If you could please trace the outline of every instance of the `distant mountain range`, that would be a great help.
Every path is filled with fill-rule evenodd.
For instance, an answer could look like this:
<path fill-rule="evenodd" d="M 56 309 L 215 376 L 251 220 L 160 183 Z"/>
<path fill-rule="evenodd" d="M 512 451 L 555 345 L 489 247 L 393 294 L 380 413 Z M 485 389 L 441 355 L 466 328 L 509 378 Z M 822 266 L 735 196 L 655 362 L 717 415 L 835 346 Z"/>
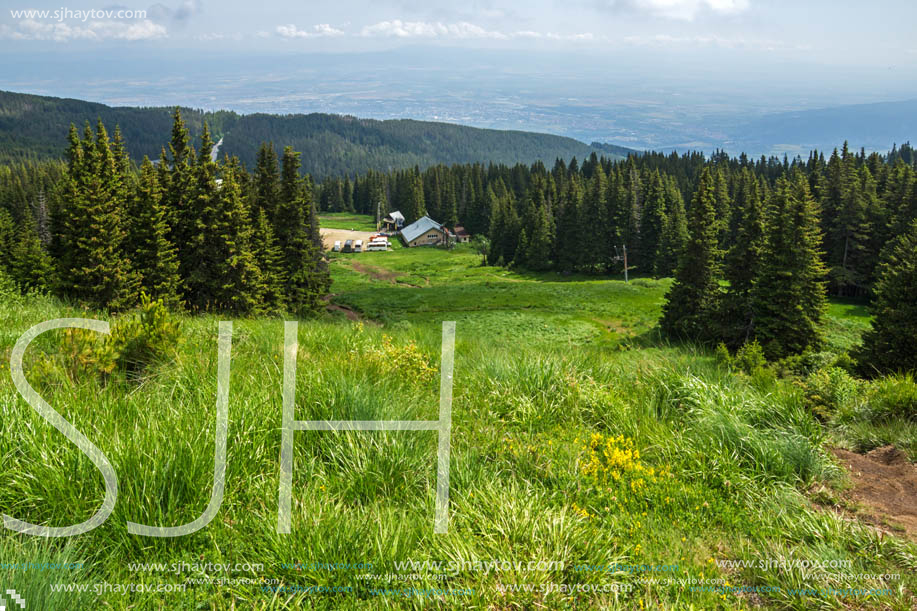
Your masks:
<path fill-rule="evenodd" d="M 253 166 L 259 144 L 272 141 L 279 151 L 288 144 L 301 153 L 304 170 L 317 177 L 362 173 L 370 169 L 387 170 L 405 167 L 474 162 L 529 163 L 540 160 L 550 166 L 556 158 L 570 159 L 575 156 L 581 160 L 593 153 L 618 158 L 637 151 L 612 145 L 594 143 L 590 145 L 571 138 L 541 133 L 473 128 L 455 124 L 409 120 L 375 120 L 328 114 L 240 114 L 230 111 L 210 112 L 182 107 L 182 114 L 193 136 L 197 139 L 206 120 L 216 141 L 223 138 L 220 154 L 236 155 L 249 167 Z M 158 158 L 162 147 L 169 143 L 173 108 L 115 107 L 85 101 L 0 91 L 0 160 L 61 158 L 65 152 L 67 132 L 71 123 L 79 126 L 101 119 L 110 131 L 119 125 L 132 159 Z"/>

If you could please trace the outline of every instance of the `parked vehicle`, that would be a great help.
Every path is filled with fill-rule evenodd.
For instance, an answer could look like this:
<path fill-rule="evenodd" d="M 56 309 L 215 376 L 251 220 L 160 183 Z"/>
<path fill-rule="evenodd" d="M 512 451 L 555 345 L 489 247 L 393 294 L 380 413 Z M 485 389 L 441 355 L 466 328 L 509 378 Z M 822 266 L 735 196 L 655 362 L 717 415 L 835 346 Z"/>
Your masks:
<path fill-rule="evenodd" d="M 334 242 L 333 248 L 333 252 L 340 252 L 342 248 L 342 245 L 340 240 Z"/>
<path fill-rule="evenodd" d="M 361 240 L 356 240 L 355 244 L 354 245 L 354 253 L 358 253 L 362 252 L 363 248 L 363 241 Z"/>
<path fill-rule="evenodd" d="M 388 245 L 384 242 L 374 241 L 369 244 L 366 248 L 366 252 L 375 251 L 384 251 L 388 250 Z"/>
<path fill-rule="evenodd" d="M 343 252 L 345 253 L 349 253 L 353 252 L 353 240 L 346 240 L 346 241 L 343 248 Z"/>

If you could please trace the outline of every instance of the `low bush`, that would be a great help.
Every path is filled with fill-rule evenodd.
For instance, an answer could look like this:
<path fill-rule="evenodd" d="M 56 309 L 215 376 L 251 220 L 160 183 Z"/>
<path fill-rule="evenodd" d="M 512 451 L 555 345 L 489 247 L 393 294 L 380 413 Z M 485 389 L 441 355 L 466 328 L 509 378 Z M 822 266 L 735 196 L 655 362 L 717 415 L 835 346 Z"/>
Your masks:
<path fill-rule="evenodd" d="M 860 383 L 843 369 L 836 367 L 831 367 L 815 371 L 799 383 L 803 390 L 806 404 L 813 413 L 823 421 L 831 419 L 838 411 L 853 408 L 860 397 L 861 392 Z"/>

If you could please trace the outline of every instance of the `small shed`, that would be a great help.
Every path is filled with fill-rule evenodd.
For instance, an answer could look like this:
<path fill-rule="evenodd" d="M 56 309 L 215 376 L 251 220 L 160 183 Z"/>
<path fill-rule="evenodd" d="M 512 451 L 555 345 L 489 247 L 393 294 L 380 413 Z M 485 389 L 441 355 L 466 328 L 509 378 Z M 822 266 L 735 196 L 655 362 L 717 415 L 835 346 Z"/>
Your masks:
<path fill-rule="evenodd" d="M 457 225 L 453 228 L 453 232 L 455 237 L 455 241 L 459 243 L 465 243 L 470 242 L 471 234 L 467 232 L 463 226 Z"/>
<path fill-rule="evenodd" d="M 387 231 L 394 232 L 401 230 L 405 222 L 404 216 L 398 211 L 393 211 L 387 215 L 382 220 L 382 228 Z"/>

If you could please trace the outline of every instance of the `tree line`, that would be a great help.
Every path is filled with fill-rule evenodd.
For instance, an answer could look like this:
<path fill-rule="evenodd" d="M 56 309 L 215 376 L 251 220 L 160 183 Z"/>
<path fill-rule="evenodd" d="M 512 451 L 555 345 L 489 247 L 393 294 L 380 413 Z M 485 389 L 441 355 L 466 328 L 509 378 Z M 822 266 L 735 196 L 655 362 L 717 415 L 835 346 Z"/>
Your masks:
<path fill-rule="evenodd" d="M 66 163 L 24 163 L 6 167 L 0 175 L 0 188 L 5 206 L 0 209 L 0 252 L 6 273 L 24 287 L 50 290 L 79 304 L 119 311 L 138 305 L 143 293 L 178 310 L 223 312 L 240 315 L 287 311 L 299 314 L 317 310 L 331 283 L 323 253 L 310 176 L 300 177 L 300 155 L 287 147 L 279 160 L 271 145 L 263 145 L 256 170 L 250 174 L 234 156 L 218 162 L 210 158 L 214 143 L 205 122 L 196 150 L 179 110 L 175 110 L 169 150 L 163 148 L 156 164 L 145 157 L 138 168 L 131 163 L 119 128 L 110 138 L 101 119 L 94 129 L 87 123 L 82 133 L 70 125 Z"/>
<path fill-rule="evenodd" d="M 700 153 L 649 153 L 617 161 L 591 155 L 582 163 L 557 160 L 550 171 L 543 164 L 438 166 L 325 180 L 318 191 L 321 209 L 371 214 L 399 209 L 410 223 L 424 213 L 449 226 L 458 223 L 489 240 L 486 257 L 488 264 L 564 273 L 611 274 L 623 271 L 625 246 L 629 273 L 675 278 L 660 327 L 670 335 L 736 347 L 757 340 L 771 359 L 818 348 L 826 295 L 876 299 L 878 309 L 890 293 L 889 278 L 907 276 L 906 255 L 900 255 L 896 264 L 888 264 L 889 253 L 911 234 L 917 213 L 917 156 L 908 143 L 886 155 L 853 151 L 846 145 L 827 156 L 816 150 L 807 159 L 731 157 L 720 151 L 709 158 Z M 901 351 L 908 345 L 888 327 L 887 336 Z M 891 365 L 892 358 L 874 351 L 866 359 Z"/>

